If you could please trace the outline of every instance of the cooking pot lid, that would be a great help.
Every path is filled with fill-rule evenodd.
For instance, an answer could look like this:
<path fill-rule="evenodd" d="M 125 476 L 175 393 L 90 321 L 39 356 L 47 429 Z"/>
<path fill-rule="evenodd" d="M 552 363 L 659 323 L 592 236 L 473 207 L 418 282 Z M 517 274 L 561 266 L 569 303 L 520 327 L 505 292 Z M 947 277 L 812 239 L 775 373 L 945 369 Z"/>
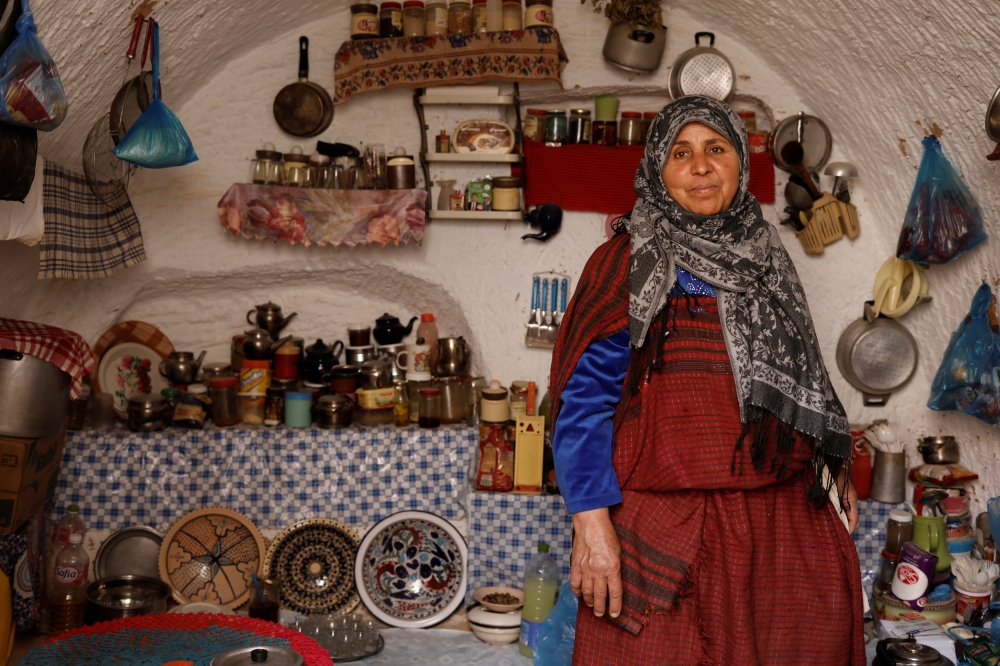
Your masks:
<path fill-rule="evenodd" d="M 156 394 L 134 394 L 129 399 L 129 406 L 143 408 L 153 408 L 162 406 L 166 404 L 167 400 L 164 396 Z"/>
<path fill-rule="evenodd" d="M 931 647 L 917 643 L 895 643 L 888 646 L 887 652 L 897 665 L 910 665 L 935 666 L 942 663 L 942 659 L 940 653 L 935 649 Z"/>
<path fill-rule="evenodd" d="M 300 654 L 288 648 L 272 646 L 250 646 L 223 653 L 215 657 L 211 662 L 211 666 L 255 666 L 260 663 L 269 666 L 301 666 L 304 662 Z"/>
<path fill-rule="evenodd" d="M 322 339 L 317 339 L 316 343 L 305 348 L 306 353 L 318 356 L 332 356 L 334 352 L 334 346 L 325 344 Z"/>
<path fill-rule="evenodd" d="M 329 394 L 321 397 L 318 401 L 316 406 L 317 410 L 331 413 L 337 411 L 338 408 L 345 404 L 349 405 L 351 401 L 347 396 L 340 394 Z"/>

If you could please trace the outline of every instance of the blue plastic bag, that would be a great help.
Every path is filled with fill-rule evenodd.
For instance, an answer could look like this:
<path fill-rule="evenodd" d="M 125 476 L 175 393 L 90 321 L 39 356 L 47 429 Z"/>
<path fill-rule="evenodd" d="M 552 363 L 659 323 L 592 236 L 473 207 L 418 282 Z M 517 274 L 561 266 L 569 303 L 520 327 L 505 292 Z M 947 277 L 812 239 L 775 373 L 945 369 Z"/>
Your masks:
<path fill-rule="evenodd" d="M 571 591 L 570 583 L 566 582 L 561 587 L 557 604 L 547 616 L 539 630 L 537 640 L 533 650 L 534 666 L 571 666 L 575 640 L 578 599 Z"/>
<path fill-rule="evenodd" d="M 1000 379 L 997 375 L 1000 370 L 1000 338 L 992 330 L 989 323 L 988 310 L 993 298 L 990 285 L 983 283 L 974 296 L 969 312 L 952 336 L 932 384 L 928 407 L 937 411 L 959 410 L 995 425 L 1000 422 Z"/>
<path fill-rule="evenodd" d="M 45 131 L 55 130 L 65 119 L 69 107 L 55 63 L 37 35 L 37 29 L 27 0 L 22 0 L 23 12 L 15 24 L 17 36 L 0 58 L 0 121 L 13 125 Z"/>
<path fill-rule="evenodd" d="M 154 100 L 133 125 L 113 152 L 120 159 L 137 166 L 148 168 L 165 168 L 182 166 L 198 159 L 191 142 L 179 120 L 162 101 L 159 96 L 160 87 L 159 58 L 159 24 L 154 25 L 153 53 L 153 88 Z"/>
<path fill-rule="evenodd" d="M 897 246 L 897 258 L 923 264 L 945 264 L 988 238 L 983 228 L 981 212 L 974 197 L 944 154 L 938 139 L 932 135 L 922 141 L 925 148 Z"/>

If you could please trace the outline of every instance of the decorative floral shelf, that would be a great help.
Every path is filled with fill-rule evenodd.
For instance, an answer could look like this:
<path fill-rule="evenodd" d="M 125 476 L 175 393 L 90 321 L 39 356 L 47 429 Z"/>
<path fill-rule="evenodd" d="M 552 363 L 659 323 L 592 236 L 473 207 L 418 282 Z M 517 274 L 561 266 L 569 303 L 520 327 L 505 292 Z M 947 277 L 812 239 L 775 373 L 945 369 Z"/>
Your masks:
<path fill-rule="evenodd" d="M 568 60 L 556 30 L 549 28 L 531 28 L 525 30 L 418 37 L 349 40 L 340 47 L 335 59 L 335 88 L 333 94 L 335 105 L 340 105 L 356 94 L 400 86 L 421 87 L 494 81 L 524 82 L 552 80 L 561 84 L 561 72 Z"/>
<path fill-rule="evenodd" d="M 412 242 L 421 243 L 424 235 L 426 191 L 422 189 L 402 190 L 333 190 L 241 184 L 234 184 L 217 205 L 221 225 L 229 232 L 249 239 L 279 241 L 309 245 L 345 244 L 349 246 L 377 243 L 383 246 L 389 243 L 397 245 Z"/>

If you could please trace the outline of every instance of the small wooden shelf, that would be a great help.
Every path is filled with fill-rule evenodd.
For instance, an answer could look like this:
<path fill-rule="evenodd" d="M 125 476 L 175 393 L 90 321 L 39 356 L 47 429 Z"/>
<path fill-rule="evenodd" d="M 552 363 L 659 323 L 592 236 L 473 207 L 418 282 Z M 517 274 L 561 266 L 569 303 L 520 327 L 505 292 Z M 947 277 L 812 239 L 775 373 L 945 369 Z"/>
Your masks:
<path fill-rule="evenodd" d="M 521 161 L 521 154 L 496 154 L 480 153 L 426 153 L 423 158 L 428 162 L 447 162 L 470 163 L 517 163 Z"/>
<path fill-rule="evenodd" d="M 437 95 L 431 94 L 432 95 L 425 94 L 419 97 L 420 104 L 425 105 L 514 105 L 514 95 L 465 95 L 453 93 L 446 93 Z"/>
<path fill-rule="evenodd" d="M 521 211 L 450 211 L 431 210 L 426 212 L 430 220 L 452 220 L 507 221 L 519 221 L 523 220 Z"/>

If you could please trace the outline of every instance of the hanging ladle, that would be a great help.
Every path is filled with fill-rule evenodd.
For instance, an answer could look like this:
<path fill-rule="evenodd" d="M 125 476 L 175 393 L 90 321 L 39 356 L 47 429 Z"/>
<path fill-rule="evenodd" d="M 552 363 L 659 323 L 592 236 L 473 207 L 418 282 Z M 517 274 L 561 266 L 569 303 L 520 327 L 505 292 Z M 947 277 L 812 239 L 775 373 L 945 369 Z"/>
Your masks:
<path fill-rule="evenodd" d="M 797 173 L 805 183 L 813 199 L 817 200 L 821 198 L 822 194 L 805 167 L 803 163 L 804 157 L 804 150 L 802 144 L 797 141 L 789 141 L 783 145 L 780 151 L 781 159 Z"/>

